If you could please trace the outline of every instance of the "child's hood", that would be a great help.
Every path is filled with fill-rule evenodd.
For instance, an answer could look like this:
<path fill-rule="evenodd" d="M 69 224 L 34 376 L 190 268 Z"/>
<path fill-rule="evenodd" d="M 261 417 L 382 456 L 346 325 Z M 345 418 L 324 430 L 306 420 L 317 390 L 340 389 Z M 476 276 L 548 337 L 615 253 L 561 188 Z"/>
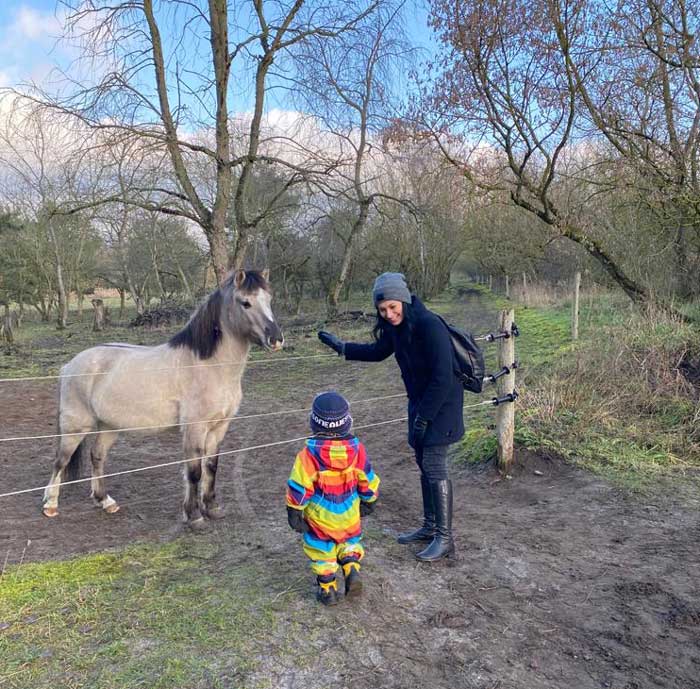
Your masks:
<path fill-rule="evenodd" d="M 306 442 L 306 446 L 309 452 L 315 457 L 319 464 L 321 470 L 325 469 L 342 470 L 356 463 L 357 455 L 359 454 L 360 442 L 354 435 L 341 438 L 309 438 Z"/>

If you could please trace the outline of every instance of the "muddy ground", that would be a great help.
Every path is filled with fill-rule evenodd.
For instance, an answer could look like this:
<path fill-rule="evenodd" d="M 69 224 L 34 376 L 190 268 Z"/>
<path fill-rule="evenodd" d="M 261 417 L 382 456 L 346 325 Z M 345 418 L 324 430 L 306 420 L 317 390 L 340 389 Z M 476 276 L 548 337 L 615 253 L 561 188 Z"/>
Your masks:
<path fill-rule="evenodd" d="M 297 444 L 233 455 L 221 460 L 218 487 L 228 515 L 200 537 L 230 544 L 230 557 L 221 562 L 222 568 L 251 557 L 270 564 L 277 573 L 274 595 L 295 588 L 299 599 L 285 614 L 315 639 L 317 658 L 302 671 L 287 654 L 276 655 L 274 637 L 261 653 L 260 667 L 244 686 L 309 688 L 580 689 L 692 689 L 700 687 L 700 521 L 697 496 L 686 490 L 643 497 L 631 495 L 555 458 L 519 452 L 513 478 L 501 480 L 491 465 L 454 469 L 457 558 L 431 565 L 416 562 L 412 548 L 395 543 L 396 532 L 417 523 L 420 507 L 418 476 L 400 423 L 361 432 L 382 479 L 382 497 L 374 515 L 366 520 L 365 595 L 355 604 L 326 609 L 317 606 L 298 537 L 287 528 L 283 500 L 284 486 Z M 109 479 L 109 491 L 123 506 L 117 515 L 106 515 L 91 506 L 86 485 L 65 487 L 57 520 L 41 517 L 39 492 L 3 499 L 0 504 L 0 555 L 7 563 L 62 558 L 144 540 L 168 540 L 182 533 L 179 517 L 182 486 L 177 467 Z M 402 391 L 394 362 L 370 365 L 344 363 L 331 358 L 305 365 L 303 374 L 270 365 L 248 367 L 242 414 L 300 407 L 322 388 L 336 387 L 355 400 Z M 44 381 L 0 386 L 0 436 L 52 433 L 55 412 L 54 385 Z M 53 444 L 51 440 L 0 444 L 0 493 L 42 484 L 48 477 Z M 234 422 L 222 450 L 303 436 L 307 428 L 304 414 Z M 179 437 L 174 435 L 122 438 L 114 448 L 108 469 L 115 471 L 177 458 Z M 354 405 L 355 425 L 400 417 L 406 412 L 401 399 Z M 491 327 L 495 318 L 477 303 L 466 300 L 467 318 L 475 329 Z M 330 639 L 311 635 L 320 615 L 337 631 Z M 364 633 L 344 635 L 348 623 Z"/>

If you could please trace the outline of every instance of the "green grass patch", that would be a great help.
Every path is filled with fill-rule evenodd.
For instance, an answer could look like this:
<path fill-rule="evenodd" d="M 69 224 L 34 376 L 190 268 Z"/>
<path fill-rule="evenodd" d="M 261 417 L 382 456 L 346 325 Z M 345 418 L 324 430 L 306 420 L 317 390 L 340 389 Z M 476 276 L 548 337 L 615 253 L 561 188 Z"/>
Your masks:
<path fill-rule="evenodd" d="M 647 490 L 661 479 L 681 475 L 700 466 L 700 410 L 698 382 L 684 378 L 683 361 L 691 370 L 700 370 L 700 334 L 697 329 L 653 310 L 636 310 L 623 295 L 596 291 L 584 296 L 581 305 L 579 342 L 571 341 L 571 307 L 568 301 L 537 307 L 519 305 L 489 292 L 485 285 L 458 285 L 478 294 L 495 309 L 513 308 L 520 335 L 515 344 L 519 364 L 516 386 L 521 396 L 516 408 L 515 445 L 532 450 L 553 452 L 630 489 Z M 466 434 L 455 453 L 454 462 L 466 464 L 494 458 L 497 451 L 492 408 L 486 407 L 469 412 Z M 466 404 L 479 399 L 468 395 Z M 493 394 L 491 385 L 484 394 Z M 484 351 L 492 357 L 488 344 Z M 494 366 L 492 358 L 486 368 Z"/>
<path fill-rule="evenodd" d="M 256 668 L 255 651 L 273 629 L 274 597 L 269 596 L 269 577 L 260 565 L 237 562 L 235 567 L 213 570 L 213 564 L 222 556 L 221 547 L 187 537 L 166 545 L 133 547 L 117 553 L 97 554 L 62 562 L 23 565 L 5 571 L 0 582 L 0 656 L 3 660 L 0 676 L 1 686 L 40 689 L 44 687 L 138 687 L 163 688 L 239 686 L 239 679 Z"/>
<path fill-rule="evenodd" d="M 697 381 L 687 380 L 682 371 L 683 361 L 700 361 L 700 335 L 696 329 L 658 312 L 631 310 L 628 304 L 605 295 L 598 301 L 589 304 L 582 314 L 581 340 L 574 346 L 564 343 L 538 380 L 526 377 L 517 425 L 526 430 L 529 445 L 547 447 L 599 474 L 635 489 L 648 489 L 662 476 L 673 476 L 700 465 L 700 435 L 697 422 L 700 417 Z"/>

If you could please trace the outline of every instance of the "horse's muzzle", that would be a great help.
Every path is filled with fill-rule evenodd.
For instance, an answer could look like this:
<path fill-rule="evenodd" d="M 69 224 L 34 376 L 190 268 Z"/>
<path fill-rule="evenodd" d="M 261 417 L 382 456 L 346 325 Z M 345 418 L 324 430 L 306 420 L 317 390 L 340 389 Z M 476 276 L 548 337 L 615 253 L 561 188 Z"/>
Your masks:
<path fill-rule="evenodd" d="M 265 330 L 265 347 L 272 351 L 279 351 L 283 348 L 284 342 L 284 337 L 282 332 L 278 325 L 273 321 Z"/>

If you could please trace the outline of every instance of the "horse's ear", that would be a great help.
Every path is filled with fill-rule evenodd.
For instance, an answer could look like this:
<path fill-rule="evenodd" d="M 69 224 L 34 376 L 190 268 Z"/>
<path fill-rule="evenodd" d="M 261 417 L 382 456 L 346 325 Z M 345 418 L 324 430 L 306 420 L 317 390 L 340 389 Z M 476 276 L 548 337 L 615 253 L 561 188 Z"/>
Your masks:
<path fill-rule="evenodd" d="M 270 269 L 266 268 L 261 271 L 261 276 L 265 282 L 269 282 L 269 270 Z"/>
<path fill-rule="evenodd" d="M 246 274 L 244 270 L 237 270 L 234 275 L 233 280 L 234 287 L 238 290 L 245 280 Z"/>

